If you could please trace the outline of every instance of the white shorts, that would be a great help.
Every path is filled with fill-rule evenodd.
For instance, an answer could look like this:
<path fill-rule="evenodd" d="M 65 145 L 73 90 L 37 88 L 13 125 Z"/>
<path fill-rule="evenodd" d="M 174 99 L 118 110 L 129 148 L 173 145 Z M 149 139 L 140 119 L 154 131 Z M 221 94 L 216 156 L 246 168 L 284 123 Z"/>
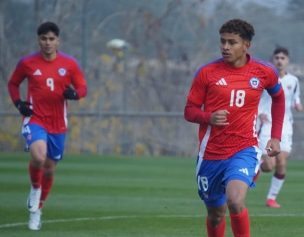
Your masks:
<path fill-rule="evenodd" d="M 292 123 L 287 122 L 284 122 L 284 126 L 283 127 L 281 140 L 280 145 L 281 151 L 284 151 L 289 153 L 291 152 L 292 144 L 292 135 L 293 137 Z M 270 139 L 271 129 L 271 123 L 264 123 L 261 127 L 259 133 L 259 138 L 258 136 L 259 144 L 259 148 L 262 150 L 263 154 L 267 154 L 267 151 L 265 150 L 267 143 Z"/>

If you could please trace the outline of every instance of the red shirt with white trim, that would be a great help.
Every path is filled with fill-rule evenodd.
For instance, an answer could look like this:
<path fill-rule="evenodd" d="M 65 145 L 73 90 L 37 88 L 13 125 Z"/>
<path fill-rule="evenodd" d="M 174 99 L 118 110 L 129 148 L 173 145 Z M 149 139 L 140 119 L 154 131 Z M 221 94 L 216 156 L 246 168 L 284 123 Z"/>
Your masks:
<path fill-rule="evenodd" d="M 258 145 L 256 127 L 256 122 L 260 97 L 264 89 L 268 89 L 274 97 L 278 95 L 284 99 L 284 94 L 281 87 L 278 83 L 278 74 L 272 65 L 252 58 L 248 54 L 248 61 L 243 67 L 237 68 L 233 67 L 226 63 L 221 59 L 201 67 L 196 74 L 189 92 L 185 109 L 185 118 L 191 122 L 199 123 L 199 135 L 200 149 L 199 156 L 204 159 L 211 160 L 216 160 L 227 159 L 239 151 L 245 148 Z M 227 118 L 230 125 L 222 126 L 211 126 L 209 123 L 211 113 L 219 110 L 229 110 Z M 274 136 L 280 139 L 282 126 L 280 127 L 279 117 L 273 132 Z M 284 113 L 284 108 L 279 104 L 277 113 Z"/>
<path fill-rule="evenodd" d="M 33 115 L 27 119 L 28 122 L 37 124 L 45 128 L 50 133 L 62 133 L 66 131 L 67 127 L 67 102 L 63 96 L 64 90 L 70 85 L 72 85 L 80 98 L 85 96 L 87 92 L 86 82 L 83 74 L 75 59 L 65 54 L 58 52 L 55 59 L 51 61 L 48 61 L 44 59 L 40 52 L 25 57 L 20 60 L 13 73 L 9 81 L 8 86 L 9 93 L 13 103 L 20 99 L 19 86 L 26 78 L 28 83 L 27 97 L 27 101 L 32 104 Z"/>

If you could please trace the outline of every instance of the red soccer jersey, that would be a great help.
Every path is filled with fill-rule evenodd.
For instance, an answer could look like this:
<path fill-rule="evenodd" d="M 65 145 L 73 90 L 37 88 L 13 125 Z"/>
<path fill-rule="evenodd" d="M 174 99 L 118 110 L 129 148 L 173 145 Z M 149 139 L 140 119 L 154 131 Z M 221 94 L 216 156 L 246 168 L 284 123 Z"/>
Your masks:
<path fill-rule="evenodd" d="M 256 120 L 259 101 L 261 95 L 264 89 L 272 90 L 275 94 L 282 88 L 278 84 L 278 77 L 274 68 L 269 64 L 253 59 L 248 56 L 248 62 L 242 68 L 235 68 L 227 64 L 221 59 L 200 68 L 195 77 L 189 93 L 187 102 L 203 108 L 204 114 L 209 115 L 213 112 L 219 110 L 229 110 L 227 118 L 229 125 L 223 126 L 211 126 L 206 121 L 210 117 L 204 118 L 204 122 L 200 123 L 199 132 L 200 151 L 199 156 L 209 160 L 214 160 L 227 159 L 238 151 L 248 147 L 257 145 Z"/>
<path fill-rule="evenodd" d="M 22 81 L 27 78 L 28 82 L 27 101 L 32 104 L 33 115 L 28 119 L 30 123 L 35 123 L 45 128 L 50 133 L 62 133 L 66 131 L 67 127 L 67 102 L 63 96 L 63 93 L 67 86 L 73 85 L 79 97 L 84 97 L 87 91 L 86 82 L 82 73 L 75 59 L 58 51 L 56 58 L 52 61 L 45 60 L 39 52 L 25 57 L 20 60 L 9 81 L 8 86 L 9 93 L 14 103 L 20 98 L 19 87 Z"/>

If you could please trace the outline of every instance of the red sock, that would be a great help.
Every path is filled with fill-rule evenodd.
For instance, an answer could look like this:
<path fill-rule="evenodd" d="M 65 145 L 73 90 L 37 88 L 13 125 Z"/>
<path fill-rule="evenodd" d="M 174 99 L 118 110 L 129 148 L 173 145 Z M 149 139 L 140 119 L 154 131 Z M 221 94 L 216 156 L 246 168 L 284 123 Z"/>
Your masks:
<path fill-rule="evenodd" d="M 29 163 L 29 174 L 32 186 L 36 189 L 41 187 L 43 171 L 43 168 L 39 168 L 33 167 L 31 163 Z"/>
<path fill-rule="evenodd" d="M 225 231 L 226 222 L 226 218 L 224 217 L 219 224 L 215 227 L 213 227 L 208 219 L 209 218 L 206 218 L 206 222 L 207 228 L 208 237 L 224 237 Z"/>
<path fill-rule="evenodd" d="M 48 176 L 50 175 L 43 175 L 42 182 L 42 189 L 40 201 L 39 208 L 42 208 L 45 200 L 46 200 L 48 195 L 51 190 L 54 178 L 54 176 L 52 175 Z"/>
<path fill-rule="evenodd" d="M 234 237 L 250 237 L 250 225 L 249 216 L 247 208 L 244 208 L 240 213 L 236 214 L 230 214 L 232 231 L 234 233 Z"/>

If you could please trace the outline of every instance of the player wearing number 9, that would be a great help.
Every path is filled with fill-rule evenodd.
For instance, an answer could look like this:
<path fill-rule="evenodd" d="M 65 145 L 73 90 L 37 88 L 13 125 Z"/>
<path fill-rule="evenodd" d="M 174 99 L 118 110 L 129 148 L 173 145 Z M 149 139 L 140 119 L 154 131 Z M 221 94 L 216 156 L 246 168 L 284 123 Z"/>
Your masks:
<path fill-rule="evenodd" d="M 21 115 L 24 116 L 23 120 L 22 133 L 26 140 L 26 146 L 30 149 L 31 158 L 29 165 L 29 174 L 31 182 L 31 189 L 28 201 L 28 208 L 30 212 L 29 228 L 32 230 L 38 230 L 41 226 L 41 209 L 52 186 L 56 163 L 63 158 L 65 135 L 67 128 L 67 100 L 77 100 L 86 96 L 87 90 L 86 82 L 83 74 L 77 62 L 73 57 L 58 51 L 59 43 L 59 28 L 55 23 L 49 22 L 45 22 L 37 28 L 38 43 L 40 47 L 40 51 L 24 57 L 18 63 L 8 83 L 8 90 L 11 98 Z M 20 84 L 26 79 L 28 83 L 27 98 L 21 99 L 19 90 Z"/>
<path fill-rule="evenodd" d="M 245 204 L 245 200 L 248 188 L 254 186 L 253 178 L 256 173 L 259 160 L 261 156 L 261 151 L 258 147 L 256 124 L 259 100 L 264 88 L 268 91 L 272 98 L 272 115 L 273 119 L 270 143 L 272 147 L 271 155 L 277 155 L 280 151 L 279 140 L 280 142 L 285 107 L 284 102 L 284 93 L 281 86 L 278 82 L 278 76 L 274 67 L 269 64 L 251 57 L 248 52 L 254 32 L 253 26 L 247 22 L 239 19 L 233 19 L 223 24 L 219 31 L 220 35 L 220 47 L 222 54 L 221 58 L 199 68 L 193 80 L 188 96 L 184 114 L 187 121 L 199 124 L 199 148 L 196 172 L 199 196 L 204 202 L 207 208 L 207 221 L 206 219 L 208 237 L 225 237 L 225 220 L 226 210 L 229 209 L 232 231 L 235 237 L 250 237 L 249 215 Z"/>

